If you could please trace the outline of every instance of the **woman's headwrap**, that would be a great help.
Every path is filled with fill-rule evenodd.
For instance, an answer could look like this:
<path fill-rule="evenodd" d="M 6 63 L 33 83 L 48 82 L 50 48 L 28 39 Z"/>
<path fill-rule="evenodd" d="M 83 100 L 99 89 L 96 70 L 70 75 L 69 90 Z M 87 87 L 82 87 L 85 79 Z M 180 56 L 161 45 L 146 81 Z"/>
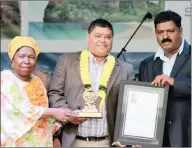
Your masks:
<path fill-rule="evenodd" d="M 38 56 L 40 52 L 40 48 L 38 46 L 36 42 L 33 38 L 29 37 L 16 36 L 16 37 L 12 39 L 9 45 L 8 50 L 8 54 L 11 61 L 12 61 L 13 58 L 18 49 L 24 46 L 27 46 L 33 48 L 35 52 L 37 58 L 37 56 Z"/>

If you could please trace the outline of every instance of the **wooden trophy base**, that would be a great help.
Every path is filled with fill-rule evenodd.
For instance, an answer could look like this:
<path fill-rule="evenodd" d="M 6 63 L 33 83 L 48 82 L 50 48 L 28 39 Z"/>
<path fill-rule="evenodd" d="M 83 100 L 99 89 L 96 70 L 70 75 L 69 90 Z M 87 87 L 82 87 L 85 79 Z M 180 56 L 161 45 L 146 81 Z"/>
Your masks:
<path fill-rule="evenodd" d="M 78 112 L 78 117 L 91 118 L 102 118 L 102 113 L 100 112 Z"/>

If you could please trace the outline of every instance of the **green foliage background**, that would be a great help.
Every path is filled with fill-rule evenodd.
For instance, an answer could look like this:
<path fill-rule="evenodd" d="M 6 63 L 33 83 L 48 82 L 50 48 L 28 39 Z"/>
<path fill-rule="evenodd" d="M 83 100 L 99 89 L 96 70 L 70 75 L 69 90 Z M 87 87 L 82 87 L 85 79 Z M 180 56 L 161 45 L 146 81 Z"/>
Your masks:
<path fill-rule="evenodd" d="M 151 12 L 154 17 L 159 12 L 164 10 L 164 0 L 162 0 L 158 3 L 153 3 L 146 0 L 145 1 L 147 5 L 147 8 L 142 8 L 141 5 L 142 0 L 138 1 L 134 0 L 133 2 L 132 0 L 132 5 L 130 7 L 130 1 L 122 0 L 120 0 L 118 8 L 114 8 L 110 7 L 109 3 L 110 2 L 105 0 L 101 1 L 83 0 L 69 0 L 46 9 L 45 12 L 45 22 L 50 22 L 54 21 L 58 22 L 89 22 L 97 18 L 103 18 L 111 21 L 112 22 L 126 22 L 137 21 L 141 21 L 141 19 L 147 12 Z M 48 18 L 50 19 L 46 19 L 46 17 Z"/>

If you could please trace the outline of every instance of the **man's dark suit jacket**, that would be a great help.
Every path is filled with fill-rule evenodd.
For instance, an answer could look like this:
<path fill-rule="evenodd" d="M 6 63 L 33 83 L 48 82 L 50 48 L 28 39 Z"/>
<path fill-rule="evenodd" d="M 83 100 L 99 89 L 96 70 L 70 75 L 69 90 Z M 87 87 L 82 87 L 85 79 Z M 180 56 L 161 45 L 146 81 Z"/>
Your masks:
<path fill-rule="evenodd" d="M 190 147 L 191 145 L 191 47 L 185 40 L 184 43 L 184 47 L 183 51 L 180 55 L 178 54 L 172 70 L 170 76 L 170 77 L 174 78 L 174 86 L 169 88 L 169 95 L 167 107 L 167 110 L 164 134 L 164 145 L 162 146 L 167 146 L 167 140 L 168 140 L 171 147 Z M 154 55 L 152 55 L 152 56 L 142 61 L 140 65 L 139 72 L 139 81 L 152 82 L 155 78 L 158 75 L 162 74 L 163 68 L 163 61 L 159 58 L 158 58 L 154 60 Z"/>

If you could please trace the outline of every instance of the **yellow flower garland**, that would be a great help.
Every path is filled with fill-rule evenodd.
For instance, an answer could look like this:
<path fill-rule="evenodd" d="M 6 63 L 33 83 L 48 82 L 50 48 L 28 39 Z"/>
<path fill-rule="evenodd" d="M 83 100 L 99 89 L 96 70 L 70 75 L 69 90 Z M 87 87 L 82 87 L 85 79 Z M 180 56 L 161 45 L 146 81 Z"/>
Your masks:
<path fill-rule="evenodd" d="M 99 105 L 99 109 L 101 109 L 103 106 L 104 105 L 107 91 L 107 86 L 112 72 L 115 64 L 115 59 L 114 57 L 110 55 L 107 60 L 105 64 L 104 63 L 104 68 L 102 74 L 99 84 L 99 89 L 97 95 L 101 97 L 101 101 Z M 84 50 L 81 52 L 80 59 L 80 70 L 81 78 L 85 88 L 85 90 L 89 88 L 86 87 L 91 87 L 91 80 L 89 70 L 89 54 L 88 50 Z"/>

